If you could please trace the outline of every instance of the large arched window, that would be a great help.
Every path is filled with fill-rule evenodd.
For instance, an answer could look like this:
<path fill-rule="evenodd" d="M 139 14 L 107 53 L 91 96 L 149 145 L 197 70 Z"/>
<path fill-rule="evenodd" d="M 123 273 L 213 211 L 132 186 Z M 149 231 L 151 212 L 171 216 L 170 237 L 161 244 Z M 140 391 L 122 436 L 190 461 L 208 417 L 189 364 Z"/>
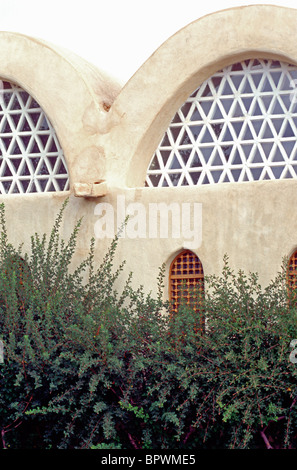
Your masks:
<path fill-rule="evenodd" d="M 172 303 L 173 311 L 177 311 L 182 301 L 186 302 L 189 305 L 195 310 L 199 310 L 199 305 L 201 298 L 201 294 L 204 290 L 204 276 L 203 267 L 201 261 L 194 253 L 189 250 L 184 250 L 175 257 L 171 264 L 169 275 L 169 298 Z"/>
<path fill-rule="evenodd" d="M 174 116 L 151 161 L 147 172 L 146 185 L 155 187 L 211 184 L 227 182 L 238 182 L 292 178 L 297 178 L 297 67 L 274 60 L 256 60 L 252 59 L 231 65 L 219 71 L 201 85 L 187 100 Z"/>
<path fill-rule="evenodd" d="M 67 190 L 69 185 L 68 173 L 65 159 L 56 134 L 52 126 L 44 112 L 37 102 L 25 90 L 10 82 L 0 80 L 0 194 L 27 193 L 59 191 Z"/>

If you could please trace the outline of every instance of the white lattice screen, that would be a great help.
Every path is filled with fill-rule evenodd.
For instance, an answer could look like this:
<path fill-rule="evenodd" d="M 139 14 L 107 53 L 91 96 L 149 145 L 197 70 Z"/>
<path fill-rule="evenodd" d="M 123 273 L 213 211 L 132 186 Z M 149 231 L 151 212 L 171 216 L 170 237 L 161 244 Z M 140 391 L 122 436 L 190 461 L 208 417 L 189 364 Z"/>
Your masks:
<path fill-rule="evenodd" d="M 53 128 L 41 107 L 28 93 L 18 86 L 9 82 L 0 80 L 0 194 L 25 193 L 68 190 L 69 178 L 64 155 Z"/>
<path fill-rule="evenodd" d="M 229 66 L 215 74 L 201 85 L 188 99 L 175 115 L 151 161 L 147 173 L 146 186 L 173 186 L 211 184 L 225 182 L 237 182 L 291 178 L 297 177 L 297 67 L 275 60 L 246 60 L 246 61 Z"/>

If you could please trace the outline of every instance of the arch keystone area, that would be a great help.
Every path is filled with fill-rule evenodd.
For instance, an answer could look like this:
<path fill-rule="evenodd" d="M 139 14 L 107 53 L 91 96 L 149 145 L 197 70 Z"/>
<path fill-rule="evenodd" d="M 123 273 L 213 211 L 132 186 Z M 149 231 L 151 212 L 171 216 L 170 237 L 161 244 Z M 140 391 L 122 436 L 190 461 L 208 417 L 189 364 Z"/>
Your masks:
<path fill-rule="evenodd" d="M 107 112 L 121 88 L 115 81 L 90 64 L 74 54 L 44 41 L 21 34 L 10 32 L 0 32 L 0 48 L 1 52 L 0 71 L 0 79 L 14 83 L 22 88 L 32 96 L 42 108 L 54 128 L 65 156 L 69 173 L 71 187 L 76 183 L 92 183 L 105 180 L 105 156 L 103 148 L 96 145 L 94 136 L 99 132 L 105 132 L 105 119 Z"/>

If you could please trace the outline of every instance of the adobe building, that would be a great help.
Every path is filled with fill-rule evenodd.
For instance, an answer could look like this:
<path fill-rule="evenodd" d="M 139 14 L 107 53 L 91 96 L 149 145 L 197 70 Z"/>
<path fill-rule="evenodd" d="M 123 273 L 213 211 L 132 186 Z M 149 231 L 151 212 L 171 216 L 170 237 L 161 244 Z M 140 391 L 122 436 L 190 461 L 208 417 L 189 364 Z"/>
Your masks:
<path fill-rule="evenodd" d="M 91 237 L 95 237 L 96 260 L 99 264 L 108 249 L 113 234 L 125 215 L 130 214 L 129 225 L 121 236 L 115 262 L 127 261 L 123 281 L 131 270 L 136 285 L 143 284 L 147 292 L 155 290 L 160 265 L 166 264 L 165 294 L 175 299 L 177 286 L 183 276 L 193 283 L 207 274 L 221 273 L 224 253 L 228 255 L 231 268 L 259 273 L 261 285 L 266 285 L 279 271 L 284 256 L 291 257 L 291 269 L 295 270 L 297 238 L 297 10 L 276 6 L 254 5 L 220 11 L 193 21 L 163 43 L 122 88 L 118 83 L 81 58 L 52 44 L 16 33 L 0 32 L 0 93 L 0 200 L 5 202 L 9 237 L 17 245 L 23 241 L 25 251 L 30 250 L 30 237 L 34 232 L 49 233 L 63 201 L 70 197 L 62 229 L 62 237 L 69 236 L 77 219 L 84 216 L 75 261 L 79 262 L 88 255 Z"/>

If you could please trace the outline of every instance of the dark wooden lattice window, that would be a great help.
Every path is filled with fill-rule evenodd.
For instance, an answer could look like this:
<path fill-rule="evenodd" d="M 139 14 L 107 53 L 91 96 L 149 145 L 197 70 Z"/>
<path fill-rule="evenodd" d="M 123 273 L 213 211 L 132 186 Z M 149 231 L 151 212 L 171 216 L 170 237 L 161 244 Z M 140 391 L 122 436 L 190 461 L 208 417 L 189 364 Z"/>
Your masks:
<path fill-rule="evenodd" d="M 291 256 L 289 260 L 288 267 L 287 276 L 289 288 L 294 289 L 296 289 L 297 287 L 297 249 Z"/>
<path fill-rule="evenodd" d="M 202 263 L 196 255 L 189 250 L 185 250 L 178 254 L 171 264 L 170 268 L 169 285 L 169 297 L 172 303 L 173 311 L 177 311 L 182 301 L 184 301 L 195 310 L 199 310 L 199 304 L 201 304 L 201 294 L 204 290 L 204 276 Z"/>

